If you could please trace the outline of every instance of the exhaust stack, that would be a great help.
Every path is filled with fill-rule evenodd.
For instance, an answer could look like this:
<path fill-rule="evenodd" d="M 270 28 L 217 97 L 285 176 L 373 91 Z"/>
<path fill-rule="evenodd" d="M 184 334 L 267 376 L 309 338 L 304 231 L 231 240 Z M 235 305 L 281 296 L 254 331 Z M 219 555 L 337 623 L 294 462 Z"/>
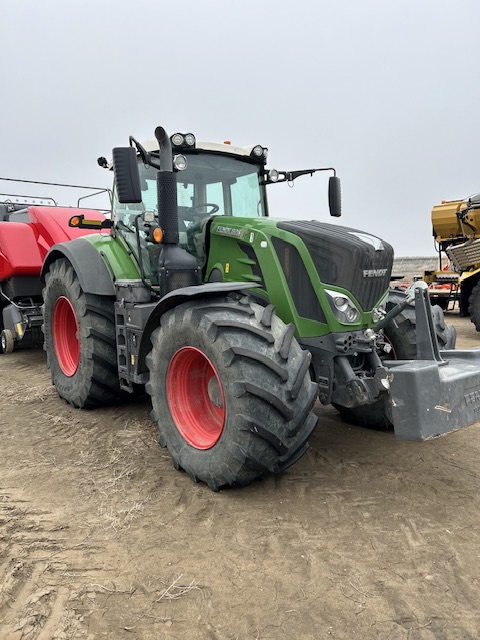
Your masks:
<path fill-rule="evenodd" d="M 179 241 L 179 230 L 176 177 L 173 168 L 173 164 L 172 147 L 171 142 L 164 128 L 159 126 L 155 130 L 155 136 L 159 145 L 159 151 L 160 169 L 157 174 L 157 203 L 159 215 L 159 223 L 164 235 L 163 240 L 164 245 L 178 245 Z"/>
<path fill-rule="evenodd" d="M 157 173 L 157 203 L 159 215 L 159 224 L 163 231 L 162 249 L 159 256 L 159 278 L 162 296 L 174 290 L 184 287 L 201 284 L 201 271 L 195 257 L 179 246 L 179 227 L 177 193 L 177 182 L 173 166 L 172 144 L 169 137 L 163 127 L 158 126 L 155 130 L 155 136 L 159 145 L 159 161 L 160 167 Z"/>

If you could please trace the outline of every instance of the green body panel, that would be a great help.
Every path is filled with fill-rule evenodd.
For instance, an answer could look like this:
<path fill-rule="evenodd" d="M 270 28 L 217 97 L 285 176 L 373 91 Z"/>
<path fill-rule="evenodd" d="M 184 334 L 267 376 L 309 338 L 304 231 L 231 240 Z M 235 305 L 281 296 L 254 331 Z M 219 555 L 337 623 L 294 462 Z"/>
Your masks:
<path fill-rule="evenodd" d="M 255 291 L 275 306 L 278 314 L 284 322 L 295 324 L 297 337 L 320 337 L 331 332 L 342 332 L 366 328 L 375 325 L 372 311 L 362 313 L 358 322 L 354 324 L 341 324 L 335 317 L 323 292 L 325 288 L 341 292 L 346 291 L 330 284 L 326 285 L 322 283 L 307 248 L 299 236 L 279 228 L 276 224 L 281 221 L 263 217 L 259 219 L 218 216 L 213 219 L 210 230 L 211 240 L 206 272 L 207 280 L 213 269 L 218 269 L 226 282 L 242 281 L 249 282 L 259 282 L 260 287 Z M 326 323 L 320 322 L 300 316 L 297 311 L 272 242 L 273 236 L 292 245 L 298 250 L 325 316 Z M 241 248 L 250 246 L 254 250 L 263 278 L 253 272 L 257 261 L 251 260 Z M 361 307 L 349 292 L 345 292 L 356 302 L 361 311 Z"/>
<path fill-rule="evenodd" d="M 141 278 L 140 271 L 137 263 L 128 246 L 121 236 L 117 234 L 114 236 L 103 234 L 91 234 L 84 236 L 84 239 L 91 243 L 100 254 L 112 276 L 112 280 L 133 280 Z"/>

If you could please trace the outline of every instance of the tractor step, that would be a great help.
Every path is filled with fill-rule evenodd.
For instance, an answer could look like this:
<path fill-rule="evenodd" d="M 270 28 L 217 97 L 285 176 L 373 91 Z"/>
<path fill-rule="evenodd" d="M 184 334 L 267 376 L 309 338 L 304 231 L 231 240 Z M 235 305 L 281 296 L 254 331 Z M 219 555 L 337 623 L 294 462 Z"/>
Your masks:
<path fill-rule="evenodd" d="M 385 363 L 392 377 L 390 391 L 392 402 L 392 414 L 395 434 L 399 439 L 419 441 L 425 440 L 451 432 L 472 424 L 480 419 L 480 347 L 469 350 L 452 350 L 440 352 L 442 358 L 441 362 L 430 360 L 390 361 Z"/>
<path fill-rule="evenodd" d="M 134 389 L 133 384 L 145 384 L 149 378 L 147 372 L 138 372 L 139 354 L 140 344 L 144 326 L 154 307 L 154 303 L 143 303 L 127 302 L 122 298 L 114 303 L 118 371 L 121 390 L 131 394 Z"/>

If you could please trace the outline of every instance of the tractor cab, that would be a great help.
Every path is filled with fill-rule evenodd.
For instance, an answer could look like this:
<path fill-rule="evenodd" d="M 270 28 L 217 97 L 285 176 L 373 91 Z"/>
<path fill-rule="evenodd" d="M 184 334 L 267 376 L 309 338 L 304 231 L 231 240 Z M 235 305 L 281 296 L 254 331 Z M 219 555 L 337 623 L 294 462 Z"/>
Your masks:
<path fill-rule="evenodd" d="M 135 153 L 137 166 L 126 171 L 127 176 L 138 170 L 139 194 L 119 197 L 118 183 L 114 201 L 114 214 L 115 224 L 136 257 L 146 280 L 155 286 L 159 284 L 159 255 L 161 251 L 161 242 L 165 243 L 157 177 L 159 173 L 172 173 L 176 184 L 176 197 L 171 194 L 167 200 L 176 200 L 175 204 L 162 216 L 169 227 L 173 223 L 173 234 L 175 238 L 172 242 L 195 258 L 200 269 L 204 268 L 208 257 L 210 224 L 214 216 L 223 216 L 251 219 L 268 217 L 266 185 L 281 182 L 291 182 L 299 176 L 325 170 L 334 172 L 332 168 L 282 172 L 266 169 L 268 149 L 259 144 L 243 147 L 234 146 L 229 142 L 219 143 L 197 142 L 193 134 L 174 133 L 168 140 L 168 149 L 162 151 L 158 138 L 141 144 L 130 136 L 130 151 Z M 340 189 L 338 177 L 334 176 L 330 178 L 329 191 L 331 215 L 340 216 Z M 113 168 L 104 158 L 99 158 L 98 163 L 105 168 Z M 116 173 L 116 181 L 125 172 L 121 167 Z M 155 236 L 152 232 L 158 224 L 162 231 Z M 124 165 L 124 156 L 120 162 L 117 155 L 117 165 Z"/>
<path fill-rule="evenodd" d="M 196 143 L 193 135 L 173 134 L 172 139 L 173 165 L 176 182 L 178 221 L 178 245 L 195 257 L 201 266 L 205 264 L 207 230 L 208 224 L 215 215 L 255 218 L 268 216 L 264 167 L 268 150 L 259 145 L 242 148 L 228 144 Z M 143 144 L 137 160 L 140 181 L 141 201 L 121 203 L 116 196 L 114 200 L 114 218 L 119 229 L 136 256 L 141 249 L 146 278 L 156 285 L 158 278 L 158 258 L 159 248 L 150 236 L 151 226 L 158 224 L 157 167 L 159 152 L 158 141 L 152 140 Z M 149 222 L 149 215 L 143 212 L 153 212 L 153 222 Z M 151 164 L 145 161 L 149 157 Z M 137 227 L 140 242 L 137 238 Z"/>

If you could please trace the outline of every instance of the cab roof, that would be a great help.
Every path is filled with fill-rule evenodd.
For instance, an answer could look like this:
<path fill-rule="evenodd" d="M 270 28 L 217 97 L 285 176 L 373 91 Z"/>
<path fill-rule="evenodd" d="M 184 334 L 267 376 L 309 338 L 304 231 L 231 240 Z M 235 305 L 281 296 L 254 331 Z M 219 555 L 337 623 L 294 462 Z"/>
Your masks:
<path fill-rule="evenodd" d="M 236 155 L 244 157 L 250 157 L 252 150 L 257 145 L 250 145 L 243 147 L 236 146 L 231 144 L 206 142 L 202 141 L 196 141 L 194 149 L 207 151 L 223 153 L 231 155 Z M 153 139 L 142 142 L 142 145 L 147 152 L 158 151 L 159 147 L 157 139 Z"/>

